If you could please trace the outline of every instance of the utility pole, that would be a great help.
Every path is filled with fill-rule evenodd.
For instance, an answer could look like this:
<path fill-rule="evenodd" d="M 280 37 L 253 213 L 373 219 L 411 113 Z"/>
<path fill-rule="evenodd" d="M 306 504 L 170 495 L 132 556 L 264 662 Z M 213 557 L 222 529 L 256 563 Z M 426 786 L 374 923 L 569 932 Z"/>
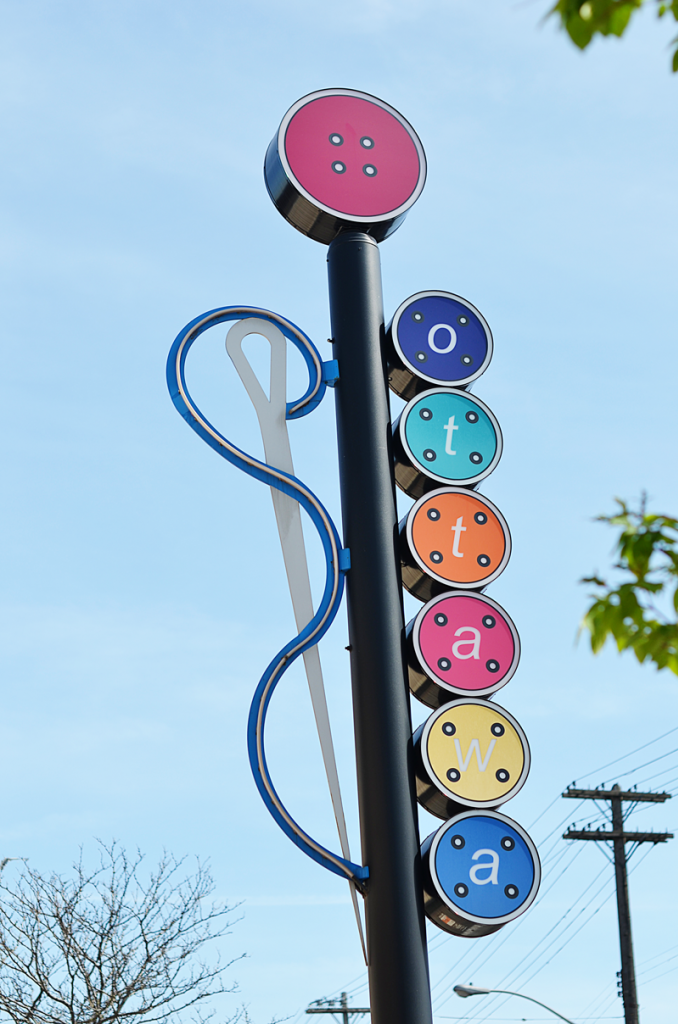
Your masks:
<path fill-rule="evenodd" d="M 624 817 L 622 803 L 652 802 L 663 803 L 672 796 L 668 793 L 641 793 L 634 791 L 624 791 L 616 783 L 610 790 L 598 789 L 591 790 L 569 787 L 562 795 L 566 798 L 609 801 L 612 815 L 612 830 L 599 829 L 575 830 L 571 829 L 563 835 L 564 839 L 612 842 L 614 851 L 614 859 L 621 956 L 621 984 L 625 1024 L 639 1024 L 639 1017 L 631 929 L 627 868 L 626 843 L 663 842 L 673 838 L 672 833 L 638 832 L 624 832 Z"/>
<path fill-rule="evenodd" d="M 370 1014 L 370 1008 L 349 1007 L 347 993 L 343 991 L 339 1000 L 326 999 L 322 999 L 312 1002 L 306 1010 L 306 1014 L 326 1014 L 341 1015 L 343 1019 L 343 1024 L 350 1024 L 349 1017 L 354 1014 L 357 1015 Z"/>

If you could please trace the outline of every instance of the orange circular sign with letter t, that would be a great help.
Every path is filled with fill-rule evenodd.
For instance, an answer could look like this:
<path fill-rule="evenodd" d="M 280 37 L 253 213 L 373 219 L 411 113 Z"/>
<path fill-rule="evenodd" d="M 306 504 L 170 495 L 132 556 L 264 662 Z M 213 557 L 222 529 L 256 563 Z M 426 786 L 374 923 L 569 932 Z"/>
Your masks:
<path fill-rule="evenodd" d="M 425 601 L 444 589 L 452 587 L 463 589 L 481 590 L 504 570 L 510 556 L 511 540 L 508 526 L 502 514 L 489 500 L 466 489 L 449 487 L 434 491 L 423 497 L 412 507 L 401 531 L 404 535 L 401 557 L 403 564 L 403 584 L 415 596 Z"/>

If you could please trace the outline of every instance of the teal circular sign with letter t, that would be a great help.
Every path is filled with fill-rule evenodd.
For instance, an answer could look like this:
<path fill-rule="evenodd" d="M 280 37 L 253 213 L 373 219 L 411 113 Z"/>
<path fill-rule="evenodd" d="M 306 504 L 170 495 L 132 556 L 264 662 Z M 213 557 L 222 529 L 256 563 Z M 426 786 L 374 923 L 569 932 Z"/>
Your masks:
<path fill-rule="evenodd" d="M 396 470 L 396 478 L 401 487 L 411 496 L 416 497 L 441 484 L 472 486 L 491 473 L 500 459 L 503 445 L 500 427 L 494 415 L 484 403 L 462 391 L 449 388 L 438 388 L 420 394 L 409 403 L 394 426 L 396 461 L 401 464 Z"/>

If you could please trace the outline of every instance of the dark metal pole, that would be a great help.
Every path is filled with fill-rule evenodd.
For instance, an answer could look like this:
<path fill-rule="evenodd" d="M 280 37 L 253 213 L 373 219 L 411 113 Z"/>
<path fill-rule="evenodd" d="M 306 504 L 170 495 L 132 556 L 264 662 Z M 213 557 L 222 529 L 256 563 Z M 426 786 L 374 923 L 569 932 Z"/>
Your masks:
<path fill-rule="evenodd" d="M 403 649 L 404 620 L 397 542 L 397 518 L 390 433 L 390 414 L 383 347 L 384 329 L 379 250 L 373 238 L 357 231 L 339 234 L 328 249 L 329 294 L 335 359 L 340 363 L 336 397 L 344 543 L 351 552 L 351 568 L 347 576 L 347 599 L 363 859 L 371 871 L 365 900 L 371 1010 L 374 1024 L 430 1024 L 432 1019 L 412 761 L 410 708 Z"/>
<path fill-rule="evenodd" d="M 613 832 L 619 833 L 620 837 L 613 840 L 619 927 L 621 958 L 621 970 L 622 992 L 625 1020 L 625 1024 L 638 1024 L 639 1018 L 632 941 L 626 860 L 625 841 L 623 837 L 623 820 L 621 790 L 616 784 L 611 791 L 617 790 L 620 796 L 611 798 Z"/>

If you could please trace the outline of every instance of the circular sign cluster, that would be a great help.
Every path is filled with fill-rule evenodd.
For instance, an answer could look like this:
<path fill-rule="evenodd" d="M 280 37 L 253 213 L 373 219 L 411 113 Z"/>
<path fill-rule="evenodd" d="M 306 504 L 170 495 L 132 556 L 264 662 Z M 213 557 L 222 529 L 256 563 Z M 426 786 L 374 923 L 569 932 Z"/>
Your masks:
<path fill-rule="evenodd" d="M 489 408 L 464 388 L 485 371 L 493 355 L 490 327 L 477 309 L 460 296 L 440 291 L 418 292 L 399 307 L 388 329 L 390 386 L 407 404 L 393 426 L 396 482 L 415 502 L 400 525 L 402 579 L 407 591 L 425 603 L 406 631 L 409 684 L 413 695 L 435 711 L 413 736 L 416 797 L 429 812 L 447 821 L 422 844 L 426 915 L 443 930 L 470 938 L 490 934 L 525 911 L 535 898 L 541 880 L 537 849 L 522 827 L 496 810 L 522 789 L 530 768 L 530 748 L 521 726 L 510 713 L 488 698 L 510 681 L 521 657 L 517 629 L 505 610 L 482 591 L 504 571 L 511 554 L 510 530 L 499 508 L 472 489 L 498 465 L 503 446 L 500 426 Z"/>

